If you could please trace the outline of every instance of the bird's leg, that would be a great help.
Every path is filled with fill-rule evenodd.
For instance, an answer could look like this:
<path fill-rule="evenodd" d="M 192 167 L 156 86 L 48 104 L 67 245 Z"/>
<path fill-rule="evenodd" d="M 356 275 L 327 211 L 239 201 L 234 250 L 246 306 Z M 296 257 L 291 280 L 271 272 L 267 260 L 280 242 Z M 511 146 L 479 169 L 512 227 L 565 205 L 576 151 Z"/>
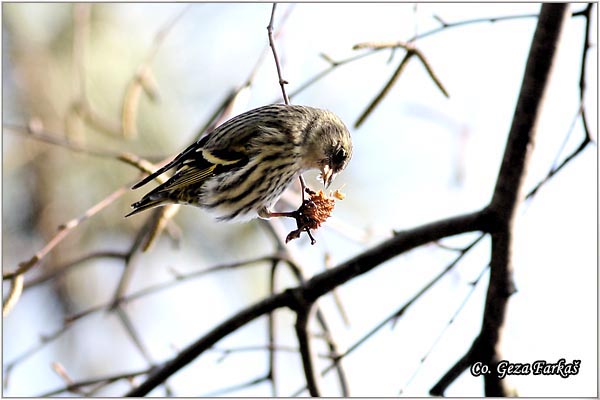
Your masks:
<path fill-rule="evenodd" d="M 298 216 L 298 210 L 287 212 L 272 212 L 270 211 L 266 208 L 261 208 L 258 212 L 259 217 L 264 218 L 262 219 L 267 219 L 275 217 L 284 217 L 297 218 Z"/>
<path fill-rule="evenodd" d="M 310 230 L 311 229 L 307 227 L 303 229 L 308 235 L 311 241 L 311 245 L 314 245 L 316 243 L 316 239 L 313 236 Z"/>
<path fill-rule="evenodd" d="M 303 205 L 305 201 L 305 193 L 306 185 L 303 177 L 300 173 L 299 178 L 301 189 L 302 201 Z"/>
<path fill-rule="evenodd" d="M 258 216 L 264 219 L 267 219 L 275 217 L 286 217 L 295 218 L 297 221 L 299 216 L 301 216 L 301 209 L 306 203 L 305 193 L 314 194 L 314 192 L 306 187 L 306 185 L 302 175 L 299 175 L 300 186 L 301 186 L 302 202 L 300 209 L 294 211 L 286 212 L 274 212 L 270 211 L 265 207 L 261 208 L 258 212 Z"/>
<path fill-rule="evenodd" d="M 288 212 L 273 212 L 264 207 L 258 210 L 258 215 L 260 218 L 267 219 L 275 217 L 287 217 L 294 218 L 296 221 L 298 229 L 291 232 L 288 235 L 285 242 L 287 243 L 291 240 L 299 237 L 302 231 L 306 232 L 311 241 L 311 245 L 315 245 L 316 241 L 311 232 L 310 228 L 315 222 L 314 208 L 317 207 L 313 200 L 313 195 L 317 194 L 306 186 L 305 182 L 301 174 L 299 175 L 299 179 L 301 187 L 302 199 L 302 204 L 297 210 Z M 305 193 L 310 195 L 311 199 L 306 200 Z M 318 221 L 317 226 L 322 221 Z"/>

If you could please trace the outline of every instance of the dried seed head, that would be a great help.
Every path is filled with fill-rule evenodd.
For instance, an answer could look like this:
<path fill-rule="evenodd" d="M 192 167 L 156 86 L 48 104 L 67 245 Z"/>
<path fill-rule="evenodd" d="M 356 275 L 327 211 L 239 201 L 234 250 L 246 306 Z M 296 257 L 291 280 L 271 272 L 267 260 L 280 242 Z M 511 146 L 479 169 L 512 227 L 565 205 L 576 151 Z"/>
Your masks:
<path fill-rule="evenodd" d="M 306 192 L 310 195 L 309 199 L 305 200 L 298 210 L 295 218 L 297 223 L 297 229 L 289 233 L 286 239 L 286 243 L 294 239 L 299 238 L 302 231 L 306 231 L 311 238 L 311 244 L 317 243 L 310 234 L 310 230 L 316 230 L 331 214 L 335 205 L 335 198 L 327 197 L 322 190 L 315 192 L 307 188 Z M 341 200 L 344 196 L 338 189 L 332 196 Z"/>
<path fill-rule="evenodd" d="M 344 199 L 346 195 L 343 193 L 338 189 L 337 189 L 329 196 L 334 197 L 339 200 L 344 200 Z"/>

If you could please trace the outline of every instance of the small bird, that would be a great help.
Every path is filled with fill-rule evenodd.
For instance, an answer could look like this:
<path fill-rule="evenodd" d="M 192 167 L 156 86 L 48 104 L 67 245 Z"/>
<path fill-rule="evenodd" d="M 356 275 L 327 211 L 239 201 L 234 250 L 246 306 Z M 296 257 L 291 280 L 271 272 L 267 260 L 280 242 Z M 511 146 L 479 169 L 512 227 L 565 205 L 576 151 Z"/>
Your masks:
<path fill-rule="evenodd" d="M 352 144 L 349 131 L 341 120 L 330 111 L 306 106 L 271 104 L 248 111 L 227 121 L 187 148 L 166 165 L 134 185 L 132 189 L 139 188 L 170 169 L 176 169 L 172 177 L 148 193 L 139 201 L 131 205 L 134 209 L 128 216 L 158 206 L 170 204 L 190 204 L 209 210 L 220 220 L 246 220 L 256 217 L 269 218 L 277 214 L 269 211 L 285 190 L 299 174 L 311 169 L 321 170 L 321 179 L 327 189 L 336 175 L 345 168 L 352 154 Z"/>

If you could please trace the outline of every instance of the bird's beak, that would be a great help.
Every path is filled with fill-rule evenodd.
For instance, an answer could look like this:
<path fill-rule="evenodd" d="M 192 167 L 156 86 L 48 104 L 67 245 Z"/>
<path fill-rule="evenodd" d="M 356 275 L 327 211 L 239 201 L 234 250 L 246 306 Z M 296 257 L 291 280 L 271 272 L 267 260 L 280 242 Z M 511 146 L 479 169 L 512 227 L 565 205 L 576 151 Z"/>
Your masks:
<path fill-rule="evenodd" d="M 326 165 L 322 168 L 321 173 L 321 178 L 323 181 L 324 185 L 326 189 L 329 187 L 333 180 L 334 176 L 333 170 L 328 166 L 330 165 Z"/>

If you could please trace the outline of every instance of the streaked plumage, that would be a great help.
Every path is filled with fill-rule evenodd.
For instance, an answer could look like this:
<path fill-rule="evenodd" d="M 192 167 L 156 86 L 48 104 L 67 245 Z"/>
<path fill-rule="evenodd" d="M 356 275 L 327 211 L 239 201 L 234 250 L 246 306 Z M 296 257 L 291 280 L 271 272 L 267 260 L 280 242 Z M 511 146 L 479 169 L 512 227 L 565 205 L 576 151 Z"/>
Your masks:
<path fill-rule="evenodd" d="M 304 106 L 273 104 L 254 109 L 230 119 L 196 142 L 191 145 L 167 164 L 135 185 L 134 189 L 142 186 L 168 170 L 175 169 L 175 173 L 169 180 L 155 188 L 131 206 L 135 209 L 128 216 L 155 207 L 172 203 L 196 205 L 211 211 L 221 220 L 246 219 L 256 216 L 268 217 L 270 208 L 274 205 L 283 192 L 301 172 L 311 169 L 319 169 L 325 185 L 329 185 L 337 173 L 344 169 L 351 156 L 352 146 L 350 135 L 342 121 L 334 114 L 325 110 Z"/>

